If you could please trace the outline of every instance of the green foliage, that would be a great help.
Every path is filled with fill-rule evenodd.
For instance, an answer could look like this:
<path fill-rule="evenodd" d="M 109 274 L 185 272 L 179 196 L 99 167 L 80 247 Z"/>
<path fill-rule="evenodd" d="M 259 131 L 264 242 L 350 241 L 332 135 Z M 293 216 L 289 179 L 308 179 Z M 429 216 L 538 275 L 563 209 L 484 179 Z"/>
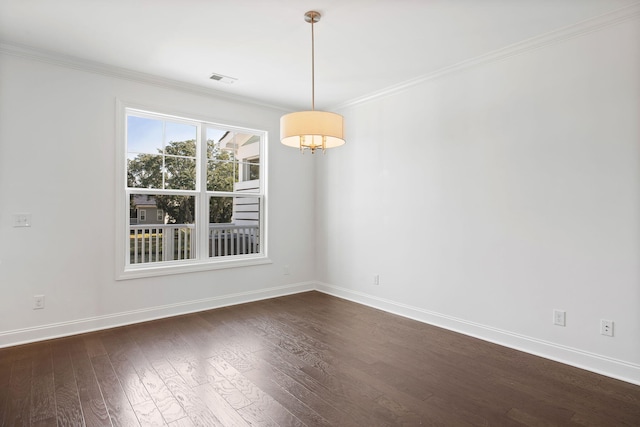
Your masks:
<path fill-rule="evenodd" d="M 160 149 L 158 154 L 138 154 L 135 158 L 127 160 L 127 185 L 132 188 L 177 189 L 186 190 L 196 190 L 196 144 L 194 139 L 189 141 L 170 142 L 165 148 L 164 154 Z M 207 176 L 207 191 L 233 191 L 234 184 L 238 176 L 238 170 L 231 153 L 220 149 L 213 141 L 207 141 L 207 155 L 208 159 Z M 164 210 L 168 216 L 168 223 L 186 224 L 194 222 L 195 206 L 195 197 L 191 196 L 161 195 L 155 195 L 157 207 Z M 210 222 L 220 223 L 231 222 L 233 210 L 233 199 L 229 197 L 212 197 L 210 203 Z"/>
<path fill-rule="evenodd" d="M 233 211 L 233 199 L 230 197 L 213 197 L 210 199 L 209 218 L 209 223 L 227 223 L 231 222 L 232 215 Z"/>

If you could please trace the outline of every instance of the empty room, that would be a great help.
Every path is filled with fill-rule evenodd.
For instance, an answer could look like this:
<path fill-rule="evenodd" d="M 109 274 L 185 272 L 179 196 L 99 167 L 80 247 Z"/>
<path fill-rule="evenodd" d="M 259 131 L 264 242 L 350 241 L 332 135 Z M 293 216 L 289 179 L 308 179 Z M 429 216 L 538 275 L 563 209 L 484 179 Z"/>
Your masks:
<path fill-rule="evenodd" d="M 640 0 L 108 0 L 1 0 L 0 5 L 0 426 L 607 426 L 640 426 Z"/>

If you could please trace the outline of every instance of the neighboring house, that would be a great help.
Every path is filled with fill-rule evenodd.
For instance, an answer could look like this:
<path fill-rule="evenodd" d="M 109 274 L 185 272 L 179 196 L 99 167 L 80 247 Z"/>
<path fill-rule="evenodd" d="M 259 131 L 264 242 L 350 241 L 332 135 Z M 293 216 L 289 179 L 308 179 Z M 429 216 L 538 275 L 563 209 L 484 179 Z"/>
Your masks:
<path fill-rule="evenodd" d="M 256 135 L 228 133 L 220 139 L 219 143 L 222 149 L 233 149 L 238 163 L 238 182 L 234 186 L 234 191 L 249 193 L 247 197 L 234 197 L 232 223 L 236 225 L 243 225 L 252 226 L 258 229 L 259 223 L 259 214 L 260 210 L 258 197 L 251 197 L 249 194 L 258 192 L 260 187 L 259 182 L 260 173 L 259 168 L 259 156 L 260 152 L 259 139 Z"/>
<path fill-rule="evenodd" d="M 166 223 L 166 216 L 162 208 L 158 210 L 156 201 L 154 197 L 149 195 L 134 195 L 132 205 L 130 208 L 130 224 L 134 225 L 141 224 L 162 224 Z"/>

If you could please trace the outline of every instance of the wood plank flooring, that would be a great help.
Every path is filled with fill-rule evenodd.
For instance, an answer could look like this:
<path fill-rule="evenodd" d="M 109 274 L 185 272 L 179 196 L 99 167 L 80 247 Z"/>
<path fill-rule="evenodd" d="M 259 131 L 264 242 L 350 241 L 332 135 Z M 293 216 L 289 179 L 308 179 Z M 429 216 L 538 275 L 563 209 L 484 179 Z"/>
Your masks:
<path fill-rule="evenodd" d="M 204 426 L 538 426 L 640 426 L 640 387 L 362 306 L 317 292 L 310 292 L 33 344 L 0 349 L 0 426 L 162 426 L 181 427 Z"/>

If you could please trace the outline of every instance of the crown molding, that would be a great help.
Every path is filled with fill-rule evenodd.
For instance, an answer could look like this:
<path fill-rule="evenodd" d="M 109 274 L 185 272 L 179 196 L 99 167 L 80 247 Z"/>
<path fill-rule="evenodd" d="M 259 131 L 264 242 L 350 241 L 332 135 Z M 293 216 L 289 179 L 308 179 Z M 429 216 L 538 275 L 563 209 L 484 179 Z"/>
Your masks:
<path fill-rule="evenodd" d="M 467 60 L 454 64 L 406 81 L 402 82 L 331 107 L 332 111 L 341 110 L 394 94 L 423 83 L 478 66 L 507 59 L 512 57 L 559 43 L 629 21 L 640 17 L 640 2 L 630 5 L 559 29 L 548 32 Z"/>
<path fill-rule="evenodd" d="M 39 61 L 54 65 L 77 70 L 156 86 L 164 88 L 177 90 L 203 96 L 212 97 L 249 104 L 285 112 L 291 110 L 281 106 L 259 101 L 255 99 L 197 85 L 128 69 L 88 60 L 51 51 L 34 48 L 30 46 L 0 41 L 0 54 L 8 55 L 31 60 Z"/>
<path fill-rule="evenodd" d="M 558 43 L 635 19 L 640 18 L 640 2 L 631 5 L 528 39 L 423 75 L 344 102 L 330 108 L 330 110 L 341 110 L 400 92 L 417 85 L 481 65 L 499 61 Z M 88 72 L 190 93 L 244 103 L 289 113 L 291 108 L 261 101 L 248 97 L 232 94 L 198 85 L 167 78 L 66 55 L 56 52 L 43 50 L 24 45 L 0 41 L 0 54 L 4 54 L 43 62 L 72 69 Z"/>

